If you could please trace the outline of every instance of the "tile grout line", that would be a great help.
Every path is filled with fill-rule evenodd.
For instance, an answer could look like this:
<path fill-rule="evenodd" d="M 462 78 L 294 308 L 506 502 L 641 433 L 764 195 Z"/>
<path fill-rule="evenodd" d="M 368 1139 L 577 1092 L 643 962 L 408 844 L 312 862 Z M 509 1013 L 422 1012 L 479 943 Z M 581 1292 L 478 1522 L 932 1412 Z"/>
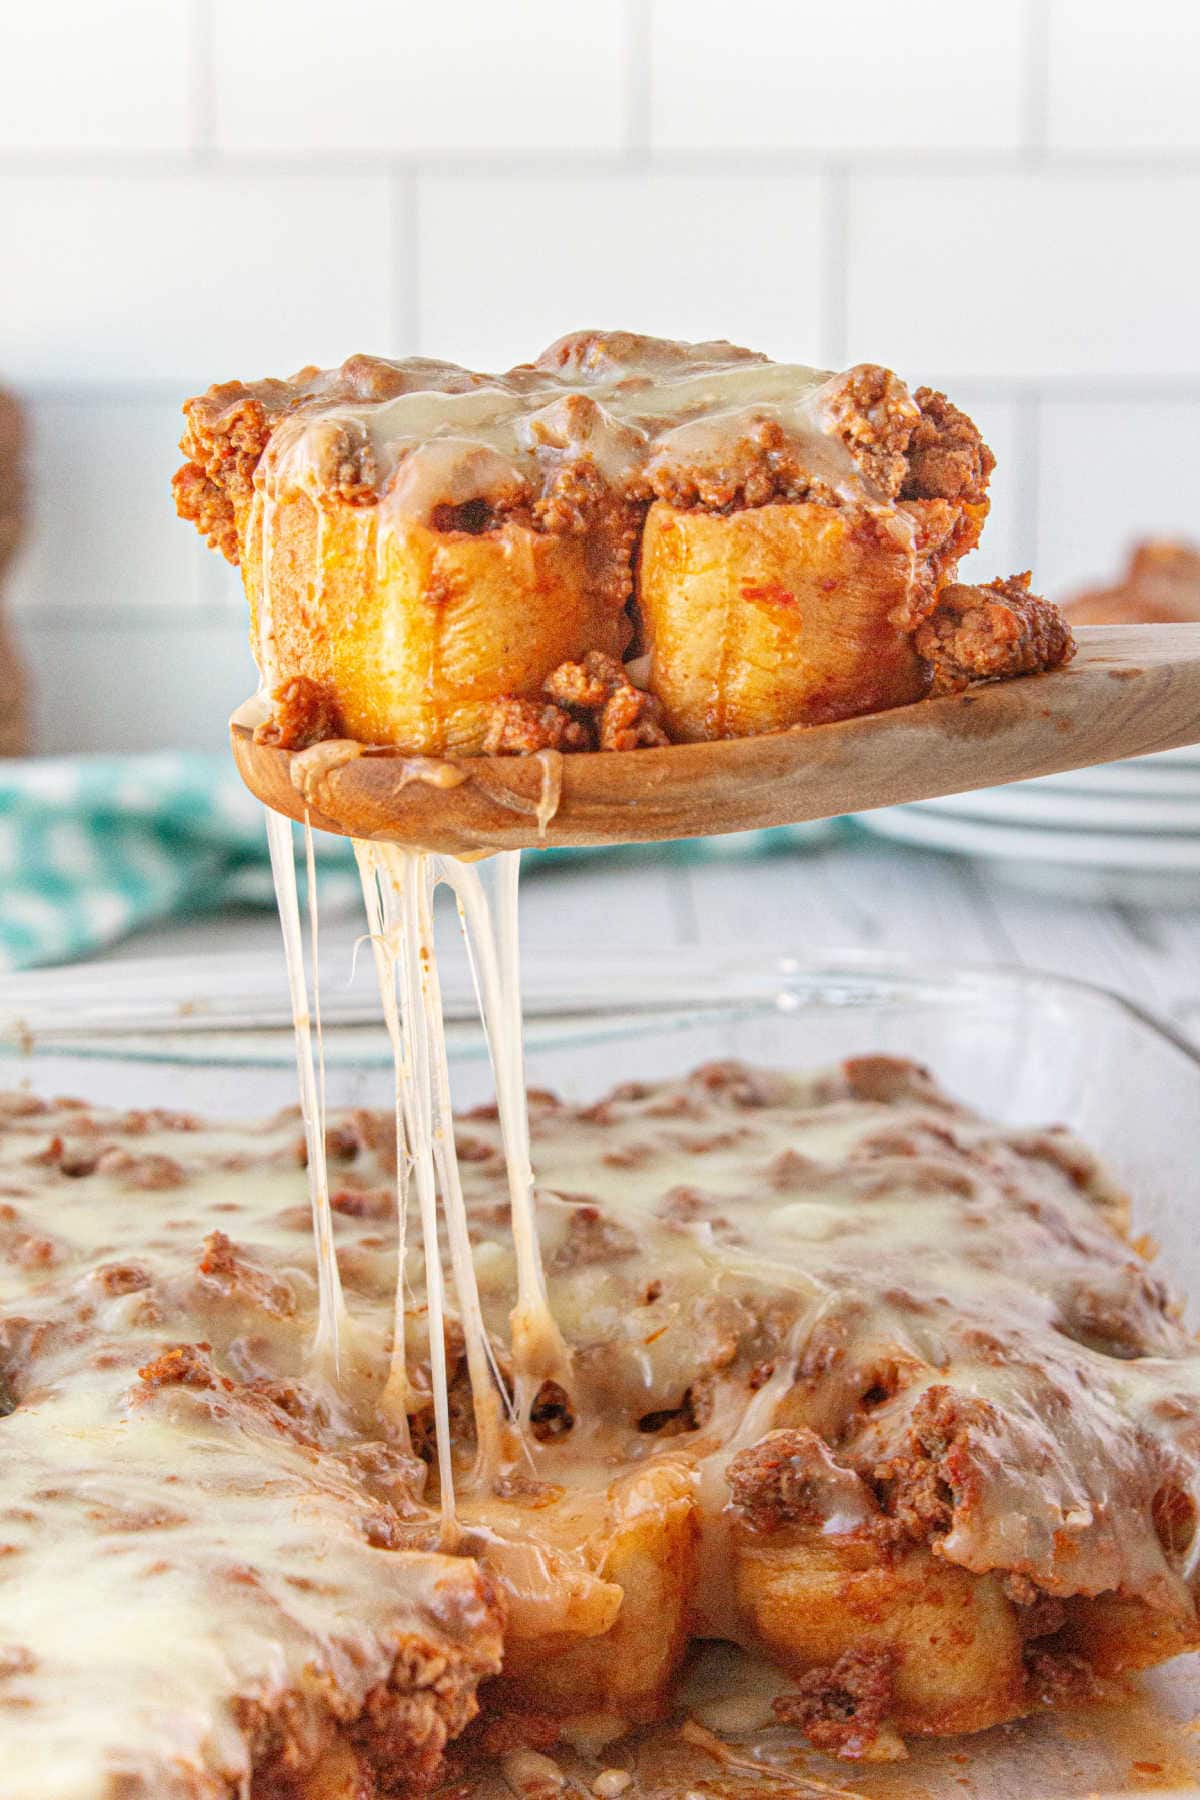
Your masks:
<path fill-rule="evenodd" d="M 628 176 L 632 162 L 629 143 L 601 149 L 548 148 L 523 151 L 447 151 L 418 146 L 409 149 L 288 151 L 239 148 L 214 144 L 206 147 L 206 170 L 230 178 L 371 178 L 399 167 L 448 178 L 569 179 L 584 175 Z M 977 180 L 1003 176 L 1111 180 L 1114 176 L 1153 180 L 1194 179 L 1200 174 L 1200 149 L 1156 153 L 1142 149 L 1052 150 L 1043 146 L 1031 168 L 1032 145 L 1018 143 L 1005 150 L 881 148 L 838 151 L 839 164 L 854 178 Z M 0 177 L 142 179 L 194 172 L 198 153 L 194 148 L 152 150 L 0 149 Z M 699 178 L 718 176 L 748 179 L 821 175 L 829 165 L 828 150 L 780 151 L 736 147 L 678 151 L 648 148 L 636 166 L 657 174 Z M 193 105 L 197 132 L 215 137 L 215 82 L 194 83 Z M 193 0 L 200 19 L 207 0 Z M 653 100 L 646 80 L 646 102 Z"/>
<path fill-rule="evenodd" d="M 824 357 L 830 367 L 840 369 L 845 362 L 848 338 L 849 257 L 851 186 L 847 169 L 841 163 L 829 165 L 824 174 L 822 198 L 821 247 L 824 266 L 821 272 L 821 329 Z"/>
<path fill-rule="evenodd" d="M 93 624 L 99 629 L 135 629 L 142 631 L 170 633 L 181 627 L 222 620 L 232 623 L 238 620 L 238 610 L 230 603 L 203 597 L 203 590 L 199 590 L 200 596 L 194 604 L 181 609 L 164 604 L 126 605 L 98 608 L 92 598 L 73 607 L 59 603 L 49 606 L 16 604 L 10 614 L 22 631 L 45 628 L 52 633 L 63 631 L 78 632 L 84 624 Z"/>
<path fill-rule="evenodd" d="M 652 42 L 653 38 L 653 0 L 625 0 L 624 58 L 625 63 L 624 101 L 625 105 L 625 146 L 631 166 L 641 169 L 650 162 L 653 110 Z"/>
<path fill-rule="evenodd" d="M 420 174 L 418 170 L 399 167 L 392 171 L 390 217 L 390 262 L 395 289 L 392 299 L 392 328 L 396 338 L 395 354 L 400 357 L 416 354 L 420 342 L 421 312 Z"/>
<path fill-rule="evenodd" d="M 1036 572 L 1040 566 L 1042 552 L 1041 533 L 1040 480 L 1042 410 L 1042 394 L 1031 388 L 1017 394 L 1017 449 L 1019 474 L 1017 508 L 1020 554 L 1019 561 L 1034 570 L 1036 587 Z"/>
<path fill-rule="evenodd" d="M 216 86 L 215 21 L 212 0 L 191 0 L 191 59 L 190 100 L 194 163 L 206 169 L 217 160 L 217 109 Z"/>
<path fill-rule="evenodd" d="M 1027 163 L 1039 173 L 1049 162 L 1049 108 L 1051 61 L 1050 9 L 1056 0 L 1027 0 L 1024 51 L 1024 83 L 1022 132 Z"/>

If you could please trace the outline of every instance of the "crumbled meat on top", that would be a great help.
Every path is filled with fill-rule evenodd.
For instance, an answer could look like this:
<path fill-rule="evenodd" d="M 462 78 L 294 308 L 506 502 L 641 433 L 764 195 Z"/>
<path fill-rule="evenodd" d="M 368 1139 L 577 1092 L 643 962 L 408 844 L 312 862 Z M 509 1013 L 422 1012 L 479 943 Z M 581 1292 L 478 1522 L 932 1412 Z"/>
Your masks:
<path fill-rule="evenodd" d="M 735 439 L 715 441 L 706 453 L 682 457 L 677 451 L 651 458 L 635 488 L 643 499 L 659 499 L 680 510 L 698 509 L 722 515 L 779 501 L 808 501 L 837 506 L 841 497 L 836 488 L 813 469 L 811 456 L 805 446 L 790 438 L 778 420 L 767 417 L 753 421 Z"/>
<path fill-rule="evenodd" d="M 690 361 L 706 360 L 719 363 L 768 361 L 765 355 L 720 339 L 692 344 L 625 331 L 585 328 L 560 337 L 539 355 L 534 366 L 540 370 L 589 376 L 599 380 L 632 370 L 657 369 L 667 371 L 683 367 Z"/>
<path fill-rule="evenodd" d="M 604 1212 L 594 1204 L 584 1202 L 574 1206 L 567 1220 L 563 1238 L 549 1259 L 548 1266 L 557 1271 L 565 1271 L 613 1261 L 636 1253 L 638 1246 L 636 1234 L 618 1219 Z"/>
<path fill-rule="evenodd" d="M 400 362 L 357 355 L 329 372 L 307 367 L 289 380 L 221 384 L 186 402 L 185 463 L 175 479 L 177 510 L 234 563 L 239 559 L 238 525 L 248 514 L 257 467 L 275 428 L 288 414 L 304 414 L 308 457 L 320 491 L 348 505 L 370 505 L 390 479 L 354 409 L 420 390 L 455 396 L 484 387 L 505 389 L 525 403 L 536 420 L 535 453 L 503 475 L 503 460 L 464 445 L 462 469 L 474 458 L 486 474 L 489 524 L 515 509 L 538 530 L 570 534 L 591 533 L 598 527 L 631 554 L 614 558 L 613 579 L 627 583 L 640 513 L 651 499 L 722 512 L 787 499 L 839 505 L 843 497 L 814 464 L 808 445 L 769 411 L 749 406 L 735 430 L 717 437 L 706 452 L 659 438 L 585 390 L 624 377 L 639 382 L 703 369 L 768 363 L 764 356 L 724 343 L 690 345 L 620 333 L 585 332 L 563 339 L 532 364 L 491 376 L 419 357 Z M 826 381 L 822 393 L 825 426 L 847 449 L 871 484 L 888 497 L 982 500 L 993 460 L 972 422 L 941 395 L 922 388 L 914 397 L 892 370 L 863 363 Z M 436 513 L 461 513 L 461 481 Z"/>
<path fill-rule="evenodd" d="M 847 1530 L 854 1519 L 861 1528 L 874 1529 L 878 1517 L 870 1493 L 854 1471 L 839 1464 L 822 1438 L 806 1426 L 772 1430 L 754 1445 L 733 1455 L 726 1470 L 733 1509 L 753 1532 L 767 1534 L 791 1526 L 820 1528 L 833 1515 L 841 1517 Z"/>
<path fill-rule="evenodd" d="M 820 1523 L 821 1511 L 815 1506 L 811 1480 L 809 1448 L 814 1436 L 809 1430 L 774 1430 L 758 1443 L 734 1455 L 725 1471 L 733 1503 L 756 1529 L 768 1530 L 785 1523 Z"/>
<path fill-rule="evenodd" d="M 1045 671 L 1067 664 L 1077 649 L 1066 619 L 1054 604 L 1030 592 L 1031 573 L 1027 572 L 981 586 L 951 584 L 942 589 L 932 615 L 917 628 L 913 641 L 918 653 L 930 663 L 933 673 L 932 694 L 959 692 L 975 681 L 987 681 Z"/>
<path fill-rule="evenodd" d="M 940 1383 L 926 1389 L 912 1409 L 905 1448 L 869 1472 L 882 1508 L 901 1534 L 919 1542 L 947 1533 L 953 1525 L 956 1506 L 969 1506 L 978 1494 L 979 1478 L 973 1451 L 973 1436 L 987 1433 L 995 1418 L 987 1400 L 965 1396 Z"/>
<path fill-rule="evenodd" d="M 210 546 L 220 551 L 232 564 L 240 561 L 236 513 L 251 502 L 254 473 L 278 418 L 287 407 L 290 385 L 284 381 L 260 384 L 278 391 L 266 402 L 237 382 L 220 385 L 184 404 L 186 427 L 179 446 L 187 459 L 173 479 L 178 514 L 195 524 Z"/>
<path fill-rule="evenodd" d="M 908 470 L 902 488 L 903 498 L 939 498 L 977 504 L 984 500 L 995 458 L 973 421 L 938 391 L 922 387 L 913 396 L 920 415 L 907 447 Z"/>
<path fill-rule="evenodd" d="M 203 1256 L 198 1266 L 198 1275 L 209 1290 L 225 1297 L 262 1310 L 272 1317 L 282 1318 L 293 1316 L 296 1309 L 296 1298 L 292 1286 L 285 1278 L 275 1275 L 243 1254 L 224 1232 L 214 1231 L 205 1239 Z"/>
<path fill-rule="evenodd" d="M 210 1345 L 202 1343 L 170 1346 L 148 1364 L 139 1369 L 139 1377 L 152 1389 L 173 1386 L 182 1386 L 201 1389 L 212 1389 L 219 1386 L 230 1387 L 230 1383 L 218 1375 L 213 1366 Z"/>
<path fill-rule="evenodd" d="M 661 429 L 616 404 L 621 381 L 644 384 L 683 372 L 766 364 L 767 359 L 722 343 L 686 345 L 621 333 L 584 332 L 562 339 L 536 362 L 493 376 L 418 357 L 401 362 L 357 355 L 332 371 L 305 368 L 289 380 L 221 384 L 185 404 L 184 466 L 174 478 L 178 511 L 235 564 L 256 489 L 286 465 L 293 431 L 303 431 L 305 483 L 330 500 L 353 507 L 372 506 L 422 450 L 420 442 L 379 447 L 361 409 L 414 393 L 456 398 L 494 387 L 512 396 L 516 413 L 533 421 L 531 443 L 518 438 L 510 456 L 468 443 L 444 477 L 445 498 L 431 500 L 427 520 L 434 531 L 482 533 L 511 523 L 582 540 L 586 582 L 615 612 L 629 605 L 641 520 L 653 500 L 720 513 L 798 500 L 843 506 L 848 495 L 805 436 L 771 405 L 748 402 L 728 427 L 697 439 L 666 410 Z M 1075 651 L 1069 630 L 1056 608 L 1029 592 L 1028 575 L 979 587 L 950 585 L 933 594 L 979 537 L 993 457 L 972 420 L 935 389 L 910 390 L 889 368 L 862 364 L 820 381 L 818 407 L 826 445 L 841 443 L 864 477 L 866 495 L 887 498 L 913 525 L 917 572 L 901 624 L 931 669 L 933 694 L 1062 665 Z M 537 695 L 507 694 L 494 700 L 484 749 L 491 755 L 635 749 L 669 743 L 661 702 L 635 685 L 619 662 L 597 650 L 555 668 Z M 256 740 L 292 751 L 343 733 L 336 700 L 321 684 L 301 676 L 280 686 Z"/>
<path fill-rule="evenodd" d="M 877 365 L 861 364 L 846 372 L 827 404 L 831 421 L 863 472 L 890 498 L 899 494 L 910 472 L 906 452 L 921 423 L 921 415 L 905 384 L 890 370 Z"/>

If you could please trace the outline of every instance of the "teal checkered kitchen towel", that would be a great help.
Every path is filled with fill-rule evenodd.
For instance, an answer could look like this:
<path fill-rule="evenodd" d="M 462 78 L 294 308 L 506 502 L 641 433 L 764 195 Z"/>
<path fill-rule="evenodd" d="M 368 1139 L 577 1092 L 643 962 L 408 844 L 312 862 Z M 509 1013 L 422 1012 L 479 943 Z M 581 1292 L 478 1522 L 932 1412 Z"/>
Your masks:
<path fill-rule="evenodd" d="M 147 924 L 240 901 L 273 902 L 261 805 L 243 786 L 228 757 L 220 753 L 164 752 L 134 756 L 83 756 L 0 761 L 0 970 L 62 961 L 88 954 Z M 735 855 L 811 842 L 829 828 L 820 825 L 648 848 L 628 854 L 691 856 Z M 323 890 L 357 885 L 349 846 L 342 840 L 317 833 L 316 843 Z M 547 851 L 529 859 L 533 869 L 556 858 L 614 854 L 608 851 Z"/>

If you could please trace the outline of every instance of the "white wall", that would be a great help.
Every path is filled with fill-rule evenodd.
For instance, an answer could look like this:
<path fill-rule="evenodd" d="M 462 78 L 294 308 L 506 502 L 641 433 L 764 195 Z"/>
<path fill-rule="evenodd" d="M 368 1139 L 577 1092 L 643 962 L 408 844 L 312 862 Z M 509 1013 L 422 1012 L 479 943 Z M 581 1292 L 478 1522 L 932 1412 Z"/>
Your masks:
<path fill-rule="evenodd" d="M 221 743 L 225 715 L 253 685 L 237 578 L 173 518 L 169 490 L 182 397 L 219 379 L 283 372 L 360 350 L 427 353 L 503 366 L 584 323 L 734 338 L 801 361 L 887 361 L 912 381 L 943 383 L 978 416 L 1001 460 L 980 573 L 1030 566 L 1051 593 L 1108 570 L 1131 534 L 1150 528 L 1199 534 L 1200 10 L 1188 0 L 838 0 L 339 0 L 42 0 L 0 8 L 0 376 L 26 396 L 33 415 L 36 527 L 11 594 L 38 684 L 41 748 Z"/>

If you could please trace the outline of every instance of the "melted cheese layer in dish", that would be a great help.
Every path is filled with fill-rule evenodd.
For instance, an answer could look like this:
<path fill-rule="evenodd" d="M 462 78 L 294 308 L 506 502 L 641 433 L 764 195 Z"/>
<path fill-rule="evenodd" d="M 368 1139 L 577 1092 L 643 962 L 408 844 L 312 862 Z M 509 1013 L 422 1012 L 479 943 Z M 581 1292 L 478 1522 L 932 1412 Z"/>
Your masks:
<path fill-rule="evenodd" d="M 582 1109 L 532 1094 L 530 1124 L 543 1268 L 567 1356 L 500 1466 L 478 1457 L 461 1331 L 446 1323 L 460 1555 L 439 1555 L 429 1348 L 420 1250 L 407 1248 L 403 1426 L 388 1399 L 396 1268 L 393 1113 L 333 1113 L 325 1130 L 330 1204 L 347 1315 L 336 1390 L 310 1355 L 319 1298 L 299 1117 L 234 1129 L 158 1113 L 110 1113 L 9 1095 L 0 1106 L 0 1713 L 7 1793 L 17 1800 L 296 1794 L 346 1797 L 434 1779 L 444 1744 L 469 1723 L 482 1679 L 489 1731 L 538 1716 L 543 1743 L 580 1714 L 622 1723 L 664 1715 L 690 1638 L 725 1636 L 778 1666 L 780 1715 L 843 1756 L 899 1755 L 904 1732 L 973 1730 L 1194 1643 L 1200 1357 L 1161 1286 L 1123 1236 L 1123 1198 L 1067 1133 L 999 1129 L 954 1104 L 916 1067 L 877 1057 L 810 1078 L 714 1064 L 678 1081 L 625 1087 Z M 499 1119 L 490 1109 L 458 1120 L 455 1133 L 480 1303 L 501 1380 L 518 1283 Z"/>

